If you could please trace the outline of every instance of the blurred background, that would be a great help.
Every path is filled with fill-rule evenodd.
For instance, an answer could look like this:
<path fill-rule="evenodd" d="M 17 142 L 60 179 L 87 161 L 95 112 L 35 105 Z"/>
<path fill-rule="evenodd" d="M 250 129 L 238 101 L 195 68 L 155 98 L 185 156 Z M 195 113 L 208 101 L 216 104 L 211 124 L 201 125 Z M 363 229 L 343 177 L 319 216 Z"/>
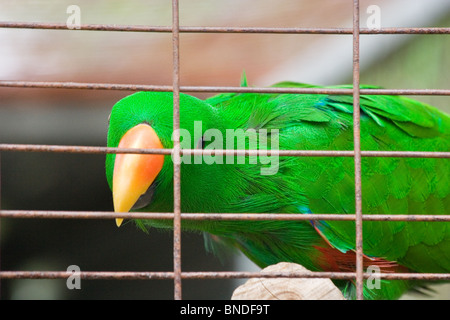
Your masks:
<path fill-rule="evenodd" d="M 172 85 L 172 46 L 170 33 L 146 33 L 63 30 L 0 29 L 0 80 L 98 82 L 103 83 Z M 180 35 L 181 85 L 238 86 L 243 69 L 251 86 L 266 86 L 286 80 L 326 85 L 352 83 L 352 35 L 188 34 Z M 147 235 L 129 223 L 119 228 L 110 220 L 16 219 L 2 218 L 1 223 L 0 270 L 22 270 L 65 271 L 69 265 L 77 265 L 84 271 L 172 271 L 172 233 L 153 230 Z M 107 116 L 114 103 L 132 92 L 99 90 L 27 89 L 0 87 L 0 143 L 79 145 L 106 146 Z M 1 208 L 25 210 L 112 210 L 112 201 L 104 172 L 104 155 L 43 153 L 1 152 Z M 392 89 L 448 89 L 450 85 L 450 37 L 446 35 L 361 35 L 361 83 L 376 85 Z M 180 0 L 180 22 L 181 26 L 316 27 L 327 28 L 352 27 L 352 2 L 347 0 L 226 0 Z M 0 21 L 65 23 L 70 15 L 66 10 L 71 5 L 80 6 L 81 24 L 151 25 L 171 26 L 171 0 L 69 0 L 24 0 L 10 1 L 0 0 Z M 82 280 L 81 290 L 67 290 L 65 280 L 1 280 L 1 295 L 2 299 L 173 299 L 173 282 L 169 280 L 129 281 Z M 366 10 L 373 4 L 380 8 L 381 27 L 448 27 L 450 23 L 450 2 L 446 0 L 361 0 L 361 27 L 366 27 L 372 16 Z M 201 234 L 182 234 L 182 271 L 254 271 L 258 269 L 239 254 L 222 260 L 205 252 Z M 183 280 L 183 299 L 229 299 L 235 287 L 244 280 Z M 415 98 L 450 112 L 450 97 L 419 96 Z M 449 299 L 449 286 L 438 285 L 432 298 Z M 201 93 L 197 97 L 204 98 L 211 94 Z"/>

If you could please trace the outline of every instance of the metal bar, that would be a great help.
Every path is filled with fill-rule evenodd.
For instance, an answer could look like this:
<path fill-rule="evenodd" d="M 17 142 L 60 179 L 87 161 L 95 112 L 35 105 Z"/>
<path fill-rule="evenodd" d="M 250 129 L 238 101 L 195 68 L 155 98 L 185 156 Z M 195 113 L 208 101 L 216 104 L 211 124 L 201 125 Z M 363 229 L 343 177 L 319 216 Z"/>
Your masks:
<path fill-rule="evenodd" d="M 180 274 L 182 279 L 226 279 L 249 278 L 269 278 L 288 277 L 323 278 L 350 279 L 354 279 L 354 272 L 349 272 L 345 273 L 341 272 L 288 273 L 284 272 L 276 273 L 242 272 L 184 272 Z M 97 279 L 106 280 L 147 280 L 170 279 L 175 279 L 175 272 L 108 272 L 103 271 L 95 272 L 83 271 L 79 273 L 82 279 L 97 280 Z M 72 274 L 64 271 L 0 271 L 0 279 L 53 279 L 66 278 Z"/>
<path fill-rule="evenodd" d="M 174 153 L 174 149 L 150 149 L 118 148 L 95 146 L 71 146 L 57 145 L 11 144 L 0 144 L 0 151 L 21 152 L 43 152 L 66 153 L 97 154 L 118 153 L 147 154 L 159 154 L 170 155 Z M 274 151 L 270 150 L 255 150 L 233 149 L 226 150 L 220 149 L 213 150 L 187 149 L 180 149 L 181 155 L 226 155 L 245 156 L 272 155 L 300 157 L 354 157 L 354 151 L 336 150 L 278 150 Z M 425 158 L 450 158 L 450 152 L 404 151 L 361 151 L 361 157 L 380 157 Z"/>
<path fill-rule="evenodd" d="M 354 29 L 350 28 L 299 28 L 255 27 L 216 27 L 194 26 L 184 26 L 179 28 L 179 33 L 227 33 L 272 34 L 317 34 L 340 35 L 352 35 Z M 78 30 L 71 29 L 64 23 L 50 23 L 28 22 L 13 22 L 5 21 L 0 23 L 0 28 L 35 29 L 54 30 L 95 31 L 138 32 L 172 33 L 172 26 L 154 26 L 132 25 L 91 24 L 82 24 Z M 417 27 L 415 28 L 388 28 L 374 29 L 362 28 L 360 31 L 361 34 L 369 35 L 390 34 L 450 34 L 450 28 L 440 27 L 434 27 L 428 28 Z"/>
<path fill-rule="evenodd" d="M 0 150 L 0 213 L 2 210 L 2 177 L 1 172 L 2 174 L 1 158 L 2 154 Z M 0 215 L 0 273 L 1 271 L 2 262 L 1 249 L 1 242 L 2 236 L 1 232 L 2 228 L 2 220 Z M 1 292 L 2 283 L 0 279 L 0 281 L 0 300 L 1 298 Z"/>
<path fill-rule="evenodd" d="M 354 0 L 353 5 L 353 127 L 354 143 L 355 197 L 355 201 L 356 249 L 356 297 L 359 301 L 363 299 L 363 237 L 362 227 L 363 225 L 362 218 L 362 190 L 361 167 L 361 151 L 360 128 L 360 53 L 359 40 L 360 42 L 359 0 Z"/>
<path fill-rule="evenodd" d="M 181 272 L 181 279 L 229 279 L 252 278 L 326 278 L 347 280 L 351 280 L 355 279 L 355 272 L 249 272 L 231 272 L 224 271 L 220 272 Z M 122 271 L 81 271 L 79 274 L 81 279 L 90 280 L 170 280 L 175 278 L 174 272 L 144 272 Z M 65 271 L 0 271 L 0 279 L 67 279 L 72 273 Z M 380 273 L 376 275 L 381 279 L 394 280 L 450 280 L 450 273 Z M 366 279 L 373 277 L 373 273 L 364 273 L 362 278 Z"/>
<path fill-rule="evenodd" d="M 353 89 L 333 88 L 294 88 L 272 87 L 224 87 L 202 86 L 182 86 L 181 89 L 186 92 L 213 92 L 218 93 L 222 92 L 231 93 L 288 93 L 311 94 L 324 94 L 337 95 L 352 94 Z M 360 89 L 360 94 L 363 95 L 427 95 L 441 95 L 446 96 L 450 95 L 450 89 Z"/>
<path fill-rule="evenodd" d="M 8 81 L 2 80 L 0 83 L 0 87 L 8 87 L 31 88 L 65 89 L 76 89 L 99 90 L 106 90 L 139 91 L 158 91 L 165 92 L 172 91 L 172 86 L 154 85 L 123 84 L 95 83 L 69 82 L 58 82 L 36 81 Z"/>
<path fill-rule="evenodd" d="M 28 81 L 6 80 L 0 80 L 0 87 L 25 88 L 65 89 L 100 90 L 139 91 L 155 91 L 168 92 L 173 91 L 173 87 L 166 85 L 125 84 L 65 82 L 45 81 Z M 228 93 L 278 93 L 319 94 L 342 95 L 351 95 L 354 89 L 348 88 L 294 88 L 272 87 L 245 87 L 223 86 L 179 86 L 180 91 L 195 93 L 193 92 Z M 360 89 L 360 95 L 366 95 L 435 95 L 450 96 L 450 89 L 383 89 Z"/>
<path fill-rule="evenodd" d="M 172 153 L 172 149 L 145 149 L 123 148 L 116 148 L 96 146 L 77 146 L 55 145 L 24 144 L 0 144 L 0 151 L 30 152 L 42 152 L 65 153 L 99 154 L 120 153 L 148 154 L 162 154 L 169 155 Z"/>
<path fill-rule="evenodd" d="M 117 218 L 132 219 L 161 219 L 172 220 L 175 216 L 173 212 L 127 212 L 121 213 L 109 211 L 66 211 L 44 210 L 0 210 L 0 218 L 20 218 L 43 219 L 113 219 Z M 306 221 L 320 220 L 329 221 L 341 220 L 346 221 L 355 221 L 355 214 L 336 214 L 321 213 L 313 214 L 297 214 L 275 213 L 215 213 L 181 213 L 182 220 L 209 220 L 238 221 L 263 221 L 267 220 Z M 384 215 L 374 214 L 363 214 L 363 220 L 368 221 L 418 221 L 441 222 L 450 221 L 450 215 L 435 215 L 431 214 L 427 215 L 413 214 L 388 214 Z"/>
<path fill-rule="evenodd" d="M 174 162 L 173 166 L 174 198 L 173 240 L 173 252 L 174 274 L 174 300 L 182 300 L 181 263 L 181 177 L 181 171 L 180 124 L 180 62 L 179 51 L 180 47 L 179 42 L 179 5 L 178 0 L 172 0 L 172 38 L 173 60 L 173 139 L 174 149 L 173 156 Z"/>

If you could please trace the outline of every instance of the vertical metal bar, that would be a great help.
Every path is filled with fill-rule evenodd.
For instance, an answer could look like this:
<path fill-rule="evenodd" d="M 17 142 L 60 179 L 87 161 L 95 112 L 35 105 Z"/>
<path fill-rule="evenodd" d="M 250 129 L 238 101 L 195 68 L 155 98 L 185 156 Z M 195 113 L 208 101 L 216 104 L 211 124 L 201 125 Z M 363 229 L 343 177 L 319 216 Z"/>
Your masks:
<path fill-rule="evenodd" d="M 2 208 L 1 203 L 2 192 L 1 187 L 2 183 L 1 182 L 1 151 L 0 154 L 0 212 Z M 1 270 L 1 260 L 2 262 L 1 255 L 1 217 L 0 220 L 0 272 Z M 1 298 L 1 283 L 2 279 L 0 279 L 0 300 Z"/>
<path fill-rule="evenodd" d="M 360 129 L 360 48 L 359 44 L 360 36 L 360 23 L 359 0 L 354 0 L 353 9 L 353 123 L 354 145 L 355 188 L 355 201 L 356 249 L 356 297 L 359 301 L 363 299 L 363 246 L 362 223 L 362 193 L 361 170 L 361 152 Z"/>
<path fill-rule="evenodd" d="M 172 0 L 172 34 L 173 56 L 173 131 L 174 129 L 173 138 L 174 150 L 173 154 L 174 170 L 174 198 L 173 247 L 174 279 L 174 300 L 182 300 L 181 271 L 181 202 L 180 189 L 181 179 L 180 164 L 181 160 L 180 145 L 180 136 L 179 132 L 180 124 L 180 106 L 179 108 L 180 98 L 179 55 L 179 5 L 178 0 Z"/>

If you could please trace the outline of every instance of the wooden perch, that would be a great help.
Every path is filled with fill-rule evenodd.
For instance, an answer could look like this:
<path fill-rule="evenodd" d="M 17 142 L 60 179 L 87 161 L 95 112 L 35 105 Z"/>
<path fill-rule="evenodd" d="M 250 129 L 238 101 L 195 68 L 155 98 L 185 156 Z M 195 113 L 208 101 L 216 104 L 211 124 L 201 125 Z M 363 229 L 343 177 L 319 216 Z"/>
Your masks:
<path fill-rule="evenodd" d="M 333 283 L 330 279 L 316 278 L 252 278 L 235 290 L 232 296 L 231 300 L 345 300 L 341 292 Z M 268 267 L 262 270 L 261 273 L 268 272 L 290 272 L 301 273 L 310 271 L 302 266 L 294 263 L 287 263 L 283 262 Z"/>

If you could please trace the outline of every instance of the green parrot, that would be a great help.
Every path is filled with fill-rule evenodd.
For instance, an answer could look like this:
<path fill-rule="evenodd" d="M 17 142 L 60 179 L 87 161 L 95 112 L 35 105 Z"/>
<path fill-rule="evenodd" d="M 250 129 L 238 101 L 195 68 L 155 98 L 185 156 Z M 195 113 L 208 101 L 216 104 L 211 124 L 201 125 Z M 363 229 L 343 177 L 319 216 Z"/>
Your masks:
<path fill-rule="evenodd" d="M 221 155 L 181 155 L 181 211 L 187 213 L 288 213 L 292 214 L 331 213 L 355 214 L 354 162 L 352 157 L 291 157 L 262 154 L 257 156 Z M 353 99 L 352 95 L 296 94 L 225 93 L 203 100 L 180 93 L 180 143 L 182 148 L 199 149 L 320 150 L 353 150 Z M 239 249 L 258 266 L 264 267 L 281 262 L 297 263 L 312 271 L 355 271 L 355 221 L 266 221 L 182 220 L 182 229 L 211 235 L 207 247 L 211 245 L 217 249 L 223 245 Z M 424 158 L 362 157 L 362 176 L 363 214 L 450 214 L 450 163 L 448 159 Z M 382 95 L 362 95 L 360 99 L 361 149 L 392 151 L 450 151 L 450 116 L 433 107 L 406 97 Z M 450 223 L 444 222 L 389 221 L 363 221 L 364 269 L 385 272 L 450 273 Z M 173 212 L 173 163 L 171 155 L 107 154 L 105 163 L 107 180 L 112 191 L 115 211 Z M 138 92 L 124 98 L 115 104 L 110 114 L 107 147 L 142 148 L 173 148 L 173 92 Z M 364 299 L 396 299 L 409 290 L 423 291 L 429 283 L 410 280 L 381 280 L 378 287 L 364 281 Z M 173 228 L 172 220 L 133 220 L 139 228 Z M 355 281 L 333 280 L 347 298 L 355 299 Z M 313 88 L 318 86 L 283 81 L 273 86 L 284 87 Z M 349 86 L 331 86 L 326 88 L 353 88 Z M 245 78 L 240 85 L 247 86 Z M 115 221 L 120 226 L 122 218 Z"/>

